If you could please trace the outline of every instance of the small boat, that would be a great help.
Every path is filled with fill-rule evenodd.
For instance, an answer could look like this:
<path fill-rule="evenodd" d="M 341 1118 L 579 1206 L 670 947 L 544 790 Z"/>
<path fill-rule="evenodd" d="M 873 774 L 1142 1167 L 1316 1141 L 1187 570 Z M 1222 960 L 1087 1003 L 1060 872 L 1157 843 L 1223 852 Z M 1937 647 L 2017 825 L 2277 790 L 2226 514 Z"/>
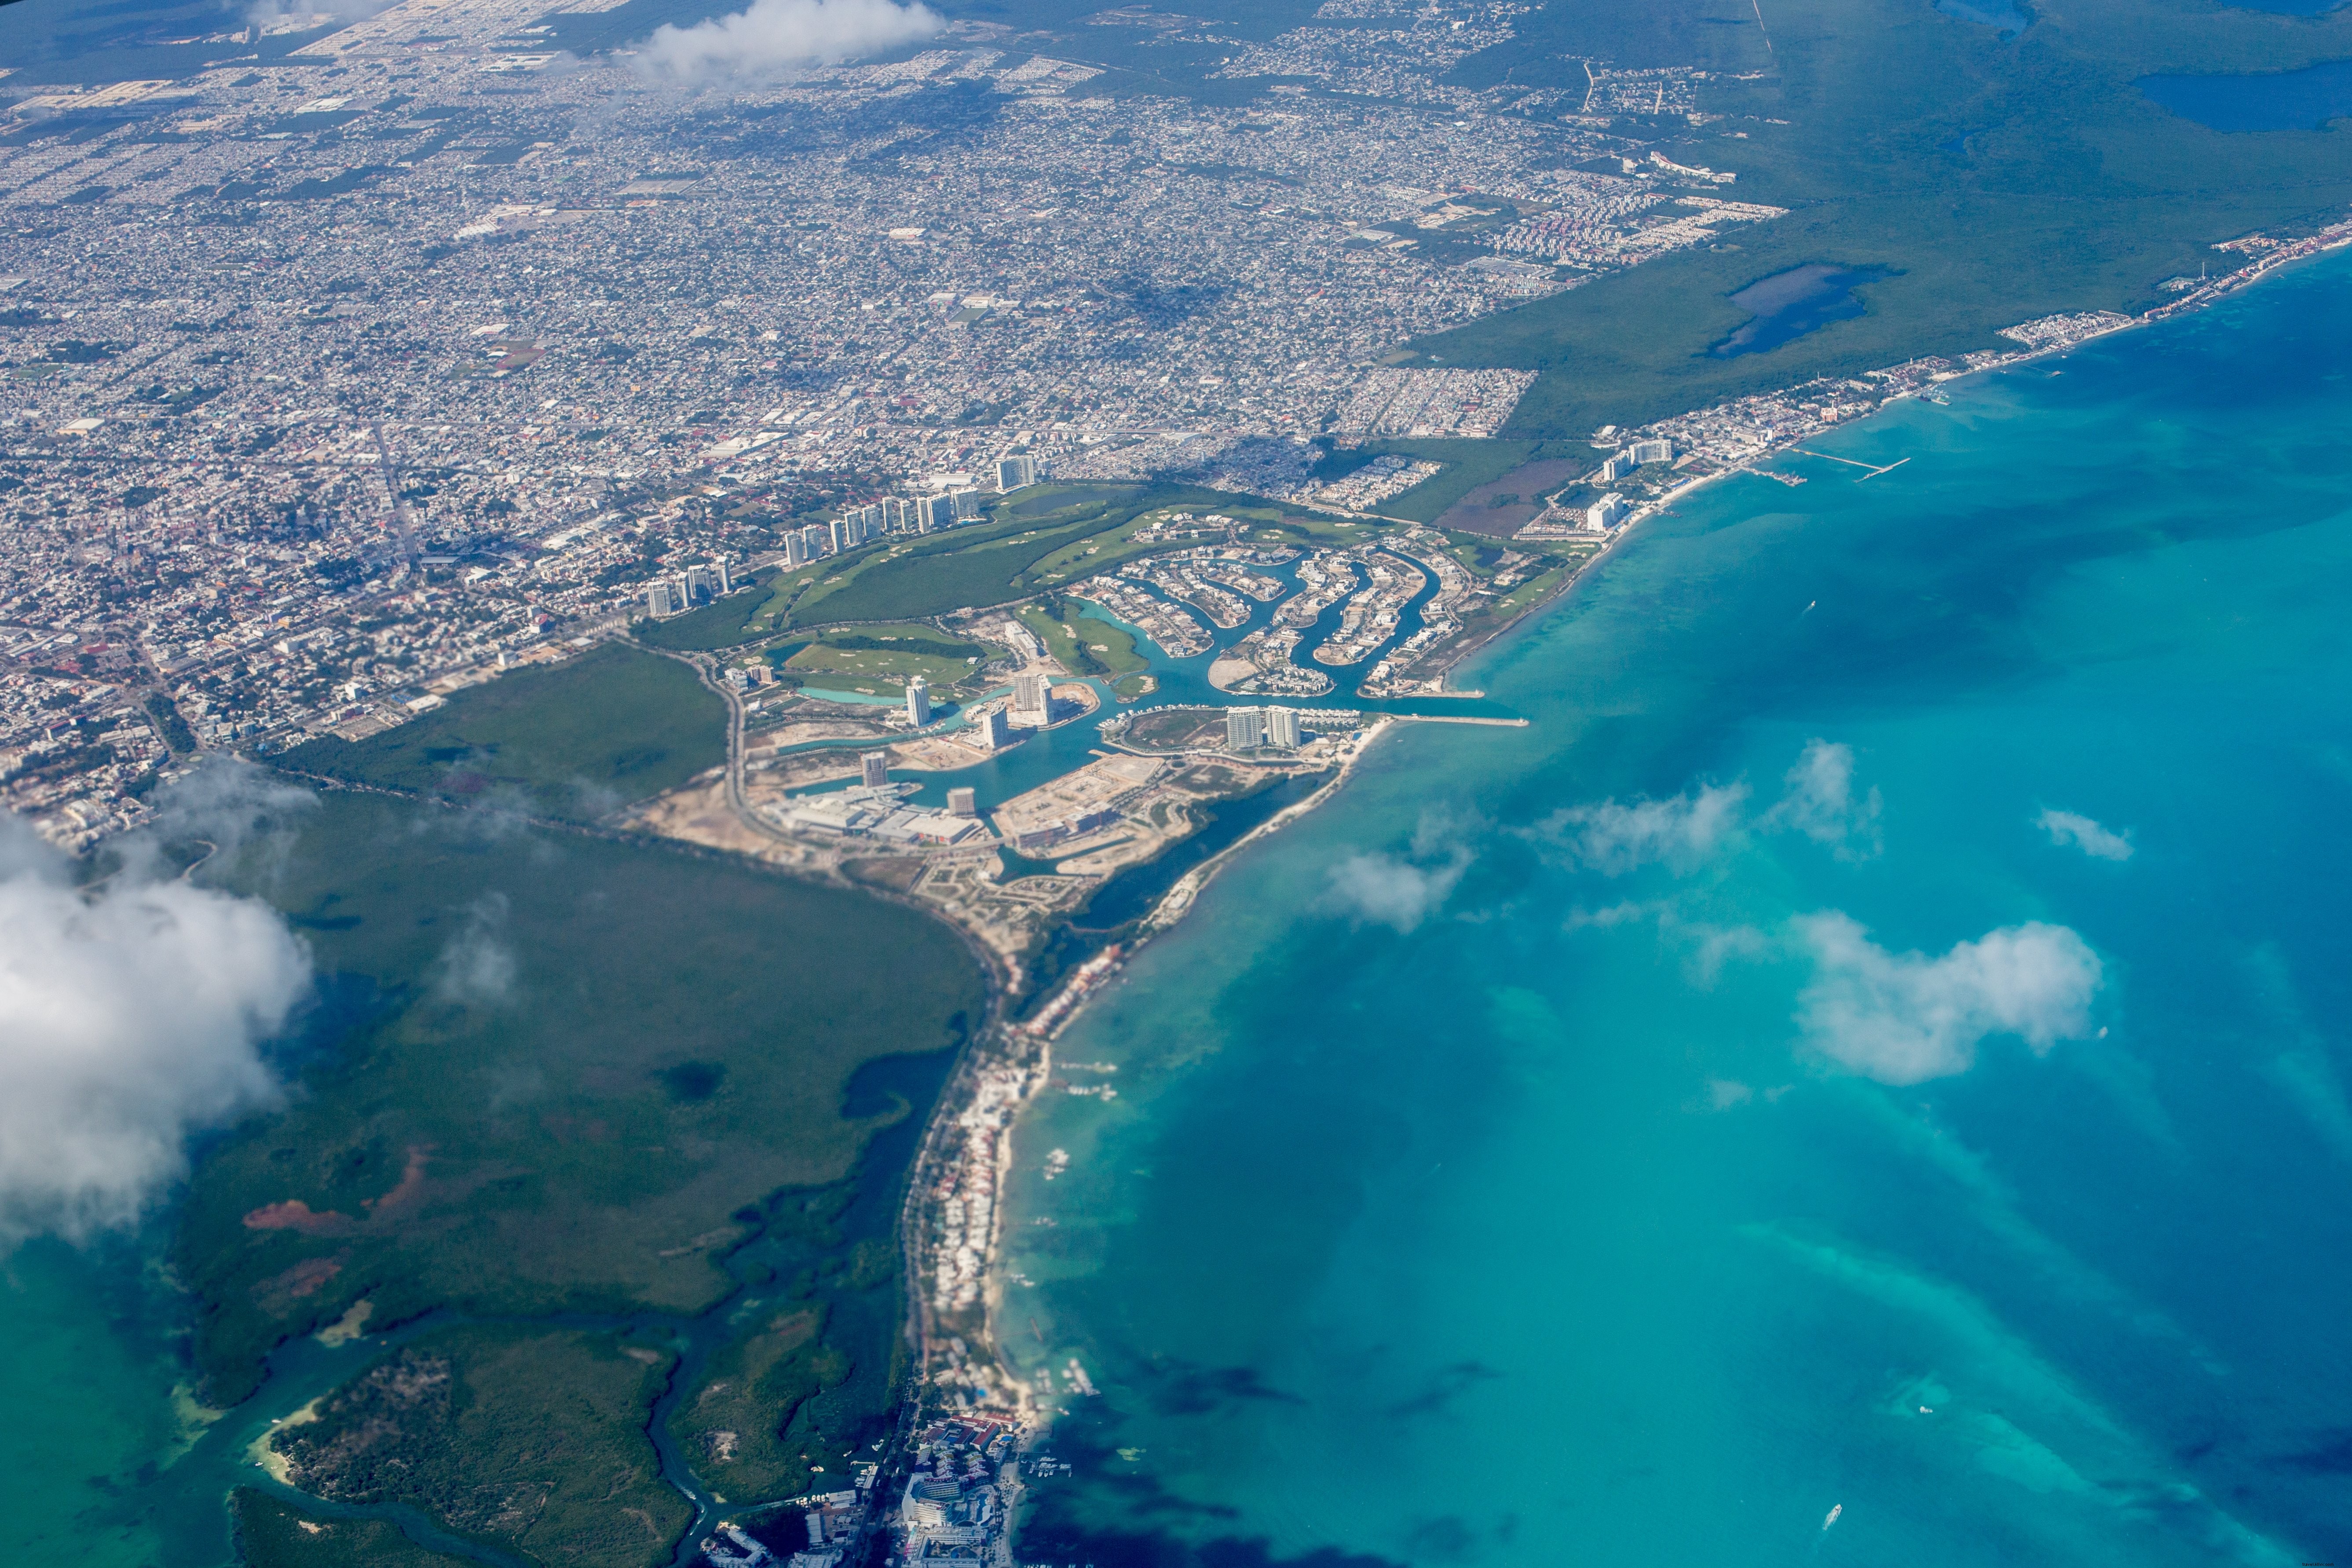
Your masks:
<path fill-rule="evenodd" d="M 1843 1511 L 1843 1503 L 1834 1505 L 1825 1517 L 1822 1529 L 1825 1532 L 1837 1522 Z"/>

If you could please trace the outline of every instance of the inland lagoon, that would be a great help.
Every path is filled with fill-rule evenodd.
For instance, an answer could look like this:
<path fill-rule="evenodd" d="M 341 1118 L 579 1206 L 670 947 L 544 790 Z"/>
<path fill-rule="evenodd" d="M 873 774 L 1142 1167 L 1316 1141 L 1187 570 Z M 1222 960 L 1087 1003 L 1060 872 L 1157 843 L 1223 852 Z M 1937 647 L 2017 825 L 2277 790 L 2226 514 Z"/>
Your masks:
<path fill-rule="evenodd" d="M 1889 275 L 1883 268 L 1848 268 L 1828 263 L 1807 263 L 1753 282 L 1727 296 L 1730 303 L 1750 313 L 1750 320 L 1707 350 L 1712 356 L 1725 358 L 1766 352 L 1833 322 L 1860 316 L 1867 310 L 1858 289 Z"/>

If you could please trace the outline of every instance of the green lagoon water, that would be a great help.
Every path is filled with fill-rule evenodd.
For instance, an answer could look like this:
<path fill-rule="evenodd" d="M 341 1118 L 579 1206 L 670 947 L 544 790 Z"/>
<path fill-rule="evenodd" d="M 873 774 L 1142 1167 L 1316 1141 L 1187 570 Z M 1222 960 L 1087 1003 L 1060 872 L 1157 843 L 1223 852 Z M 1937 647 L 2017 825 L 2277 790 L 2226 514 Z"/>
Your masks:
<path fill-rule="evenodd" d="M 1116 1086 L 1116 1100 L 1048 1093 L 1024 1123 L 1002 1320 L 1008 1348 L 1064 1412 L 1052 1443 L 1075 1473 L 1042 1483 L 1019 1558 L 1057 1563 L 1907 1564 L 2297 1564 L 2352 1554 L 2352 266 L 2314 264 L 2210 312 L 1953 387 L 1816 445 L 1898 469 L 1876 479 L 1800 457 L 1801 489 L 1743 478 L 1694 495 L 1463 679 L 1535 721 L 1526 731 L 1416 727 L 1383 742 L 1332 805 L 1244 859 L 1060 1043 L 1063 1083 Z"/>

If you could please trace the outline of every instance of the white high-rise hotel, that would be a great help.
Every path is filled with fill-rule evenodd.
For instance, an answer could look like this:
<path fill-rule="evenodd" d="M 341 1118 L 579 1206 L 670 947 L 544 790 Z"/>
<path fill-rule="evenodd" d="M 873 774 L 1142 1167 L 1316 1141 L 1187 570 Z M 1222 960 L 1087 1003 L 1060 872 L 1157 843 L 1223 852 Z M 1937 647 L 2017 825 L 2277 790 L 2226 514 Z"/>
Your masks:
<path fill-rule="evenodd" d="M 1050 721 L 1048 683 L 1045 675 L 1031 672 L 1016 674 L 1013 680 L 1011 717 L 1015 723 L 1042 729 Z"/>

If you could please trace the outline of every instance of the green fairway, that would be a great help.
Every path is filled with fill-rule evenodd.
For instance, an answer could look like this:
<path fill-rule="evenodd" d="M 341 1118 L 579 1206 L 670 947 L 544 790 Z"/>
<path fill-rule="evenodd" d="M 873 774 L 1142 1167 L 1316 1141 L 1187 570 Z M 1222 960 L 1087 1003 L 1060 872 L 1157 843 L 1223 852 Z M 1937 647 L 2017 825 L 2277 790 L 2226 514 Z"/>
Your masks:
<path fill-rule="evenodd" d="M 805 646 L 793 655 L 783 667 L 793 675 L 831 677 L 902 688 L 919 674 L 936 690 L 943 691 L 971 678 L 979 667 L 960 658 L 944 658 L 914 649 L 841 648 L 826 642 Z"/>
<path fill-rule="evenodd" d="M 1083 600 L 1052 595 L 1045 604 L 1024 607 L 1021 621 L 1045 642 L 1050 654 L 1072 673 L 1115 679 L 1140 673 L 1149 668 L 1149 661 L 1139 650 L 1135 636 L 1107 619 Z"/>
<path fill-rule="evenodd" d="M 1078 537 L 1032 563 L 1027 574 L 1040 585 L 1056 585 L 1076 578 L 1099 574 L 1162 547 L 1150 544 L 1137 545 L 1130 542 L 1133 532 L 1150 524 L 1159 514 L 1157 510 L 1100 532 Z"/>
<path fill-rule="evenodd" d="M 836 586 L 809 593 L 793 614 L 795 624 L 808 625 L 933 616 L 959 608 L 984 606 L 1021 596 L 1017 580 L 1032 563 L 1071 542 L 1111 526 L 1097 517 L 1052 528 L 1028 529 L 993 542 L 954 541 L 948 549 L 913 549 L 867 566 Z"/>
<path fill-rule="evenodd" d="M 1046 521 L 1060 513 L 1115 504 L 1141 493 L 1146 487 L 1131 484 L 1087 483 L 1059 484 L 1047 481 L 1024 489 L 1000 502 L 994 511 L 999 520 Z"/>
<path fill-rule="evenodd" d="M 986 659 L 1003 650 L 996 645 L 960 639 L 922 622 L 899 622 L 836 630 L 829 635 L 803 634 L 782 641 L 766 652 L 771 665 L 796 679 L 816 677 L 820 686 L 853 680 L 902 687 L 919 673 L 941 699 L 980 679 Z"/>
<path fill-rule="evenodd" d="M 1688 250 L 1414 343 L 1420 363 L 1520 367 L 1541 373 L 1507 434 L 1577 437 L 1605 423 L 1627 426 L 1822 374 L 1851 374 L 1916 356 L 2004 346 L 1997 329 L 2053 311 L 2145 309 L 2166 277 L 2196 273 L 2213 243 L 2263 227 L 2327 222 L 2352 204 L 2352 157 L 2341 132 L 2218 132 L 2163 111 L 2132 85 L 2147 73 L 2278 70 L 2352 55 L 2352 12 L 2309 19 L 2179 0 L 2101 0 L 2034 13 L 2032 25 L 2011 40 L 1912 0 L 1791 0 L 1766 8 L 1771 47 L 1737 0 L 1604 0 L 1530 12 L 1515 41 L 1464 61 L 1454 79 L 1485 86 L 1534 58 L 1590 55 L 1629 67 L 1694 63 L 1759 79 L 1706 83 L 1700 107 L 1729 120 L 1661 142 L 1669 158 L 1738 170 L 1738 184 L 1717 195 L 1790 208 L 1785 218 L 1738 227 L 1720 247 Z M 1705 352 L 1747 318 L 1726 297 L 1759 278 L 1814 261 L 1890 272 L 1859 290 L 1868 310 L 1764 352 L 1724 359 Z"/>
<path fill-rule="evenodd" d="M 1093 487 L 1032 521 L 1016 519 L 902 542 L 867 563 L 808 590 L 792 612 L 793 624 L 804 626 L 926 617 L 959 609 L 1008 604 L 1050 584 L 1046 563 L 1068 560 L 1073 547 L 1117 531 L 1147 510 L 1170 505 L 1212 510 L 1246 499 L 1185 488 Z"/>
<path fill-rule="evenodd" d="M 725 705 L 684 665 L 614 643 L 555 666 L 523 669 L 455 694 L 444 707 L 358 743 L 325 736 L 292 749 L 281 759 L 290 768 L 353 782 L 463 800 L 510 791 L 532 811 L 551 816 L 589 818 L 670 788 L 725 760 Z"/>

